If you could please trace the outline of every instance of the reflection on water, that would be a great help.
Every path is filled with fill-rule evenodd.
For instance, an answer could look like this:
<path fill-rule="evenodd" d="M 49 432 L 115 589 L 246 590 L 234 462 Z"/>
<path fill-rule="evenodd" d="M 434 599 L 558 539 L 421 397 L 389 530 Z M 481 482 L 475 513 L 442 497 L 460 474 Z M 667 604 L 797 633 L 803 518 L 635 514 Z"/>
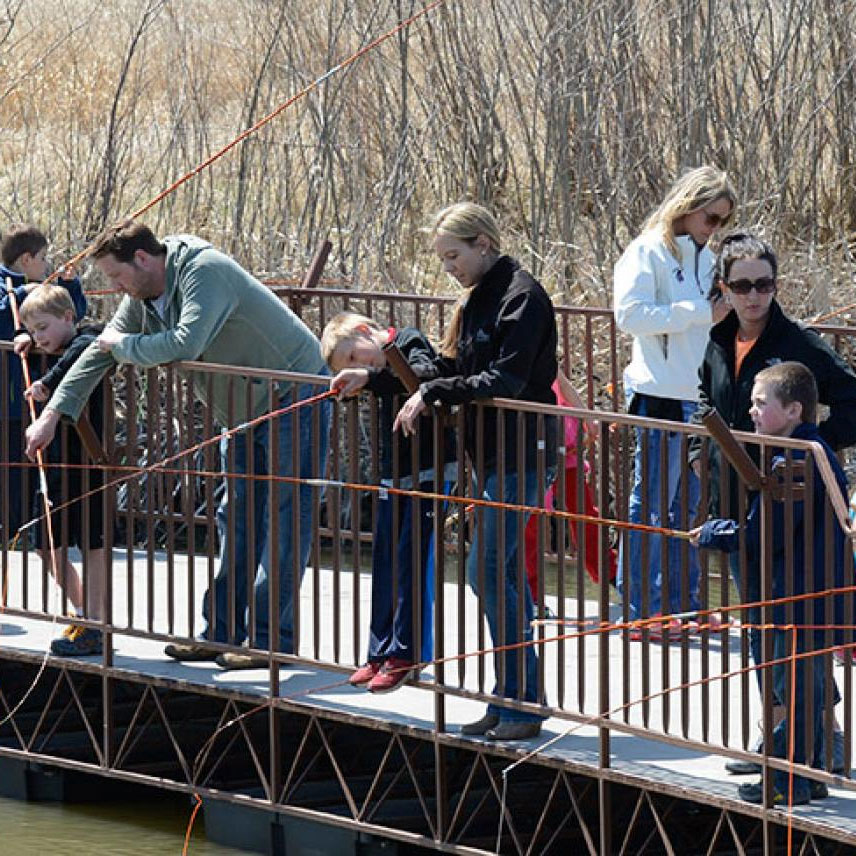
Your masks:
<path fill-rule="evenodd" d="M 190 798 L 178 793 L 144 798 L 129 802 L 77 805 L 54 803 L 32 803 L 0 798 L 0 854 L 37 854 L 41 856 L 65 856 L 82 852 L 90 856 L 181 856 L 187 826 L 192 808 Z M 250 852 L 216 845 L 205 839 L 202 811 L 196 817 L 188 856 L 237 856 Z M 79 851 L 74 845 L 83 845 Z"/>

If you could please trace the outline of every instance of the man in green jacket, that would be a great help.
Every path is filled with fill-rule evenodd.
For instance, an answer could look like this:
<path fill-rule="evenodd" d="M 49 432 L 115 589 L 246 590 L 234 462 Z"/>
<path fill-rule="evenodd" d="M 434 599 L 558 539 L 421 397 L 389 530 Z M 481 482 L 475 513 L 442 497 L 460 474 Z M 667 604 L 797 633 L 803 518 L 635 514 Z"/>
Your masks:
<path fill-rule="evenodd" d="M 48 445 L 62 416 L 76 420 L 91 392 L 108 370 L 118 363 L 130 363 L 145 368 L 168 363 L 193 360 L 254 369 L 269 369 L 316 375 L 328 375 L 318 341 L 304 323 L 270 291 L 230 258 L 196 237 L 184 235 L 166 237 L 162 242 L 144 224 L 129 220 L 105 230 L 96 241 L 92 254 L 98 268 L 125 296 L 107 328 L 71 368 L 37 420 L 27 429 L 27 453 L 31 456 Z M 248 638 L 248 561 L 255 573 L 255 631 L 249 642 L 258 649 L 270 649 L 268 590 L 270 574 L 279 574 L 279 651 L 294 652 L 293 626 L 294 602 L 308 557 L 311 538 L 312 488 L 274 482 L 273 493 L 278 509 L 278 549 L 272 554 L 267 536 L 269 483 L 263 479 L 237 479 L 233 491 L 227 489 L 216 514 L 220 539 L 220 565 L 214 583 L 212 616 L 209 595 L 203 600 L 204 629 L 197 643 L 167 645 L 166 654 L 180 660 L 214 660 L 223 668 L 254 668 L 268 665 L 264 657 L 240 653 L 218 653 L 205 642 L 240 644 Z M 292 436 L 298 434 L 299 476 L 304 479 L 324 476 L 329 436 L 330 404 L 326 401 L 259 423 L 251 432 L 241 431 L 220 443 L 224 471 L 264 477 L 269 471 L 271 456 L 270 437 L 277 438 L 278 475 L 292 477 Z M 279 401 L 271 403 L 268 383 L 226 375 L 209 374 L 193 373 L 197 394 L 211 405 L 216 421 L 229 427 L 322 391 L 307 384 L 279 383 Z M 293 531 L 293 505 L 299 504 L 299 532 Z M 229 516 L 234 516 L 234 543 L 230 543 Z M 252 520 L 255 530 L 251 542 L 246 521 Z M 321 410 L 313 432 L 315 409 Z M 234 623 L 234 634 L 229 634 L 230 618 Z M 253 515 L 246 514 L 252 501 Z M 229 509 L 230 493 L 235 507 Z"/>

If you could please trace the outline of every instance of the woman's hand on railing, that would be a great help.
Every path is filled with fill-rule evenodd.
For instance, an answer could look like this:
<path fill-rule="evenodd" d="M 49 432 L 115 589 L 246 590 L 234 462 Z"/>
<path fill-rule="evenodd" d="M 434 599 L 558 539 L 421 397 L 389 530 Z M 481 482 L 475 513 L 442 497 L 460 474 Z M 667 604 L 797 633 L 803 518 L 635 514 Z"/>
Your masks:
<path fill-rule="evenodd" d="M 409 397 L 400 410 L 395 419 L 393 427 L 394 431 L 399 429 L 407 436 L 414 434 L 416 430 L 416 426 L 420 414 L 426 409 L 426 405 L 422 398 L 421 391 L 417 390 L 414 394 Z"/>

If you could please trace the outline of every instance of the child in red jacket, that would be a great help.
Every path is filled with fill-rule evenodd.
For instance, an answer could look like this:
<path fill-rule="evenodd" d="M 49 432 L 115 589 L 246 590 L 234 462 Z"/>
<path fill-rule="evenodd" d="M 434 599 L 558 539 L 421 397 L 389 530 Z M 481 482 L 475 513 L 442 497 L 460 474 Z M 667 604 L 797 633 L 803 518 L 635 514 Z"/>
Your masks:
<path fill-rule="evenodd" d="M 577 469 L 579 460 L 577 452 L 577 439 L 579 435 L 579 420 L 567 415 L 564 419 L 565 472 L 565 499 L 564 510 L 579 514 Z M 538 515 L 532 515 L 529 520 L 525 532 L 525 557 L 528 583 L 535 603 L 538 596 Z M 598 551 L 600 528 L 597 524 L 587 523 L 583 526 L 585 568 L 593 582 L 598 582 L 600 578 Z M 581 408 L 585 406 L 580 397 L 565 374 L 560 370 L 552 387 L 560 406 Z M 584 461 L 583 491 L 584 515 L 598 517 L 600 513 L 595 503 L 594 491 L 588 479 L 589 464 Z M 615 580 L 617 568 L 617 553 L 610 547 L 604 558 L 610 582 Z M 579 554 L 578 524 L 570 520 L 566 523 L 573 543 Z M 547 492 L 546 508 L 555 508 L 555 493 L 559 480 Z M 588 428 L 584 422 L 583 434 Z"/>

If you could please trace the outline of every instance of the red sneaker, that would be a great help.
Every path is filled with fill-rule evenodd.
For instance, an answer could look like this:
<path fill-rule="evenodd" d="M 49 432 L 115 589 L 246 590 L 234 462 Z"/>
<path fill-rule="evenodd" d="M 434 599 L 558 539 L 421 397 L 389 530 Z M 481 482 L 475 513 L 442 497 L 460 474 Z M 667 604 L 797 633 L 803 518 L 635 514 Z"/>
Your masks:
<path fill-rule="evenodd" d="M 734 625 L 734 619 L 730 617 L 730 614 L 724 614 L 720 612 L 712 612 L 706 615 L 702 616 L 698 619 L 698 627 L 708 629 L 712 632 L 720 632 L 725 629 Z"/>
<path fill-rule="evenodd" d="M 847 661 L 846 654 L 846 646 L 837 647 L 833 652 L 833 658 L 835 663 L 839 665 L 846 665 Z M 851 658 L 851 664 L 856 665 L 856 646 L 851 646 L 850 650 Z"/>
<path fill-rule="evenodd" d="M 367 688 L 371 693 L 385 693 L 394 691 L 409 677 L 414 665 L 411 661 L 395 658 L 388 658 L 376 676 L 372 679 Z"/>
<path fill-rule="evenodd" d="M 382 661 L 370 661 L 359 668 L 349 677 L 348 682 L 353 686 L 362 686 L 370 683 L 375 676 L 379 673 L 382 665 Z"/>
<path fill-rule="evenodd" d="M 680 620 L 676 619 L 664 620 L 660 622 L 653 622 L 647 625 L 648 637 L 651 642 L 660 642 L 667 641 L 677 642 L 681 640 L 682 636 L 682 632 L 684 628 Z M 642 628 L 637 626 L 630 630 L 629 637 L 631 641 L 640 641 L 644 638 Z M 658 616 L 652 616 L 653 619 Z"/>
<path fill-rule="evenodd" d="M 629 630 L 629 639 L 632 641 L 642 641 L 642 628 L 640 625 L 636 625 Z M 652 638 L 652 629 L 654 625 L 652 622 L 645 625 L 648 632 L 649 639 Z M 661 617 L 662 613 L 658 612 L 651 616 L 651 619 L 653 619 Z M 655 625 L 659 628 L 659 625 Z"/>

